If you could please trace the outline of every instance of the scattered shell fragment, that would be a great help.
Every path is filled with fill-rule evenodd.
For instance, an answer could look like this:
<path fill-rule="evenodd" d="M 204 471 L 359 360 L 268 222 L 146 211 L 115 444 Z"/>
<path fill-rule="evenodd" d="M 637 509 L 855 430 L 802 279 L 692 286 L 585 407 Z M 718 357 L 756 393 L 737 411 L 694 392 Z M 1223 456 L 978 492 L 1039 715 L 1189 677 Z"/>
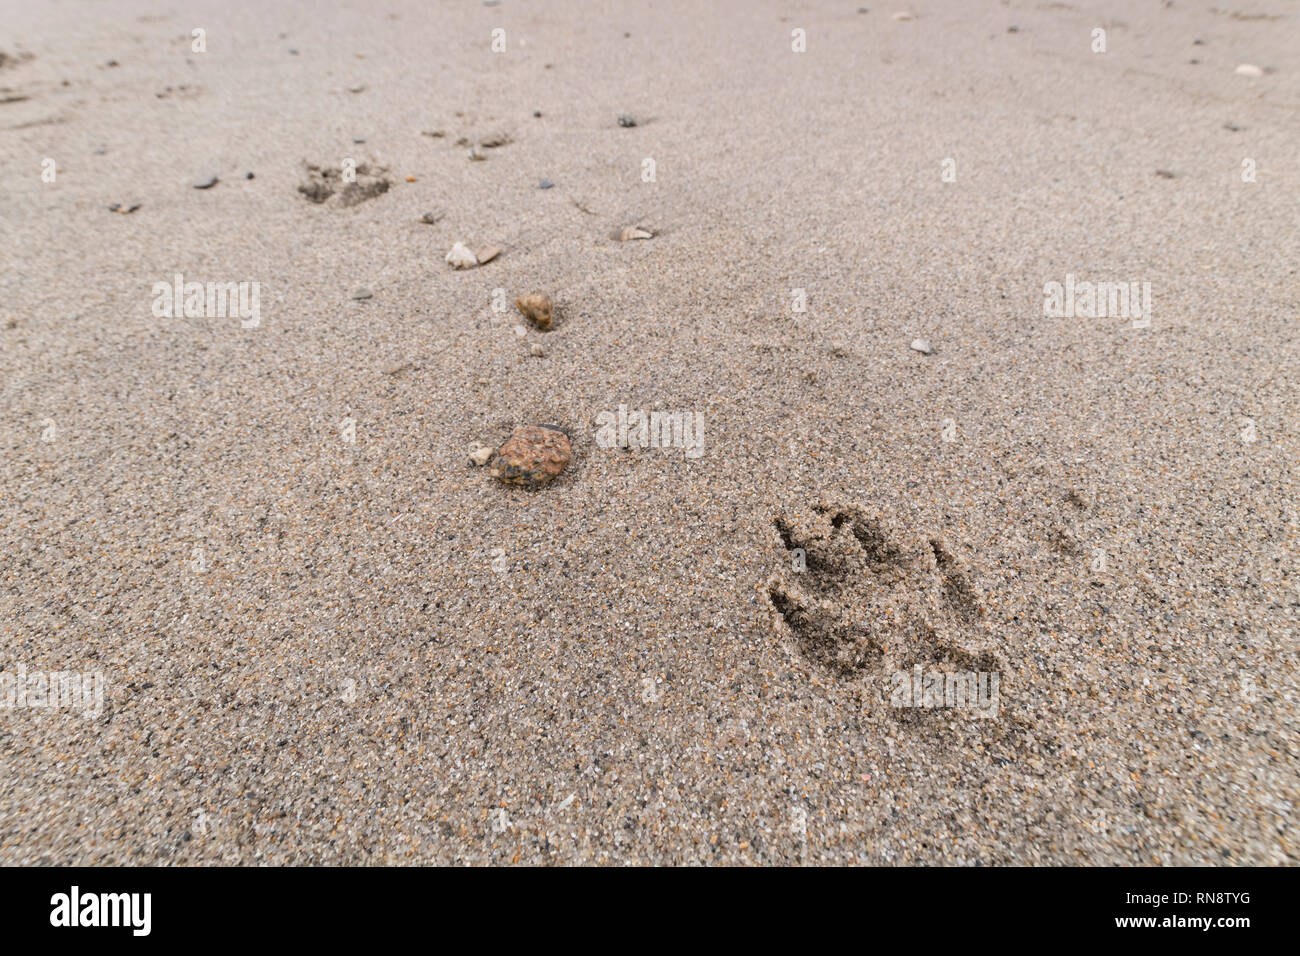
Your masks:
<path fill-rule="evenodd" d="M 373 294 L 371 290 L 365 287 L 358 287 L 352 294 L 351 298 L 358 301 L 372 298 Z"/>
<path fill-rule="evenodd" d="M 470 446 L 469 455 L 469 459 L 472 465 L 480 467 L 485 466 L 496 452 L 493 447 L 476 442 Z"/>
<path fill-rule="evenodd" d="M 544 357 L 545 353 L 544 349 L 538 343 L 531 343 L 529 346 L 529 352 L 532 357 Z"/>
<path fill-rule="evenodd" d="M 914 16 L 911 12 L 905 11 L 900 11 L 892 14 L 892 19 L 896 21 L 903 22 L 912 20 Z"/>
<path fill-rule="evenodd" d="M 363 92 L 366 88 L 366 84 L 357 84 L 349 87 L 349 91 L 353 93 L 359 93 Z"/>
<path fill-rule="evenodd" d="M 193 187 L 197 189 L 207 189 L 217 184 L 220 178 L 215 174 L 206 174 L 198 177 L 193 183 Z"/>
<path fill-rule="evenodd" d="M 483 161 L 488 157 L 477 147 L 472 147 L 468 154 L 468 158 L 472 161 Z"/>
<path fill-rule="evenodd" d="M 510 439 L 502 446 L 490 473 L 505 483 L 537 488 L 550 482 L 561 473 L 570 461 L 572 448 L 569 437 L 563 430 L 549 426 L 525 426 L 515 429 Z"/>
<path fill-rule="evenodd" d="M 546 331 L 551 329 L 553 322 L 553 307 L 550 298 L 544 294 L 536 293 L 518 297 L 515 303 L 518 310 L 540 330 Z"/>
<path fill-rule="evenodd" d="M 1256 78 L 1262 77 L 1264 71 L 1260 67 L 1253 64 L 1241 64 L 1236 67 L 1235 74 Z"/>
<path fill-rule="evenodd" d="M 636 127 L 638 124 L 636 118 L 629 114 L 621 114 L 618 118 L 618 126 L 626 128 Z"/>
<path fill-rule="evenodd" d="M 480 141 L 480 146 L 486 149 L 497 148 L 512 143 L 513 139 L 509 134 L 501 132 L 489 135 Z"/>
<path fill-rule="evenodd" d="M 501 252 L 500 248 L 492 245 L 488 245 L 479 249 L 475 254 L 479 265 L 486 264 L 498 256 Z"/>
<path fill-rule="evenodd" d="M 933 350 L 929 341 L 923 338 L 916 338 L 910 344 L 910 348 L 915 351 L 925 354 L 932 354 Z"/>
<path fill-rule="evenodd" d="M 442 217 L 442 213 L 426 212 L 420 216 L 420 222 L 427 224 L 436 224 Z"/>
<path fill-rule="evenodd" d="M 620 241 L 625 242 L 633 240 L 641 240 L 653 238 L 653 233 L 636 227 L 625 227 L 620 234 Z"/>
<path fill-rule="evenodd" d="M 461 242 L 456 242 L 446 256 L 446 260 L 455 269 L 468 269 L 477 265 L 478 261 L 473 252 Z"/>

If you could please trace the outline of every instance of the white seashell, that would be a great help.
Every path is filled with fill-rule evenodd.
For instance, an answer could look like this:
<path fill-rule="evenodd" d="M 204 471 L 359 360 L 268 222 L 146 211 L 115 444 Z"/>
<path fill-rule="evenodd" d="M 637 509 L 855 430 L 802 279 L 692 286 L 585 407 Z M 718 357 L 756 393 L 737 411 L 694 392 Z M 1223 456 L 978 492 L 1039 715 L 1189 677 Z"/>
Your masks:
<path fill-rule="evenodd" d="M 1262 77 L 1264 71 L 1259 67 L 1252 64 L 1241 64 L 1234 69 L 1236 74 L 1255 78 Z"/>
<path fill-rule="evenodd" d="M 931 354 L 933 350 L 931 345 L 926 339 L 918 338 L 913 340 L 910 344 L 911 349 L 924 354 Z"/>
<path fill-rule="evenodd" d="M 474 254 L 461 242 L 456 242 L 446 256 L 446 260 L 455 269 L 467 269 L 478 265 L 478 261 Z"/>
<path fill-rule="evenodd" d="M 900 22 L 913 20 L 914 16 L 911 12 L 903 11 L 892 13 L 892 19 Z"/>
<path fill-rule="evenodd" d="M 625 242 L 632 240 L 641 240 L 653 238 L 653 233 L 647 231 L 636 227 L 625 227 L 620 234 L 620 241 Z"/>

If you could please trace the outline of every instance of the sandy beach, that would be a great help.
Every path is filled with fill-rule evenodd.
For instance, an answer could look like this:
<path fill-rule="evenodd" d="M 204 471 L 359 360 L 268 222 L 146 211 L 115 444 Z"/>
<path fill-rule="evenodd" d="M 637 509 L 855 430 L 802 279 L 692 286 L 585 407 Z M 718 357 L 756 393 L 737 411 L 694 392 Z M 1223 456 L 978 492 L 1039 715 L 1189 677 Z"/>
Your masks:
<path fill-rule="evenodd" d="M 178 3 L 0 4 L 0 864 L 1289 865 L 1300 863 L 1296 398 L 1300 240 L 1300 10 L 1283 0 L 1143 2 L 606 2 Z M 469 457 L 531 424 L 563 429 L 572 459 L 542 488 L 507 485 Z M 542 331 L 514 303 L 530 293 L 550 296 L 555 324 Z M 458 242 L 484 262 L 457 270 L 445 258 Z"/>

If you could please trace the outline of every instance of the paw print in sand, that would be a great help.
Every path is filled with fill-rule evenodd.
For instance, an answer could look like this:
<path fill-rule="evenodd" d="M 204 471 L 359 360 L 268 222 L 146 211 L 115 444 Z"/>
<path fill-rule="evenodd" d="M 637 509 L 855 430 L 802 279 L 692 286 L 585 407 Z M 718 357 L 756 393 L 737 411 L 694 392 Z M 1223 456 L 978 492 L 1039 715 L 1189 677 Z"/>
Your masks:
<path fill-rule="evenodd" d="M 897 533 L 888 523 L 853 506 L 837 507 L 821 504 L 806 512 L 778 516 L 773 522 L 787 551 L 785 571 L 769 580 L 767 594 L 803 656 L 845 678 L 892 673 L 918 664 L 955 670 L 1000 671 L 1000 662 L 979 625 L 984 612 L 966 566 L 939 537 Z"/>

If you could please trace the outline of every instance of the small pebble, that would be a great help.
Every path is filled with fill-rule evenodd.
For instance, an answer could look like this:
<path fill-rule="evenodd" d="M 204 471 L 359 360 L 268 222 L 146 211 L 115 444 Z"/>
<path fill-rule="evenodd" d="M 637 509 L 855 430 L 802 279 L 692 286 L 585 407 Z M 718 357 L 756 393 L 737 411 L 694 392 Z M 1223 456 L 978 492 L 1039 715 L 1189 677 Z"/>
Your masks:
<path fill-rule="evenodd" d="M 618 118 L 618 126 L 626 128 L 637 127 L 637 120 L 632 116 L 628 114 L 621 114 Z"/>
<path fill-rule="evenodd" d="M 366 88 L 366 84 L 357 84 L 349 88 L 349 91 L 353 93 L 359 93 L 363 92 Z"/>
<path fill-rule="evenodd" d="M 920 338 L 916 338 L 910 344 L 910 348 L 915 351 L 925 354 L 931 354 L 933 350 L 931 345 L 926 339 Z"/>
<path fill-rule="evenodd" d="M 476 258 L 479 265 L 483 265 L 493 260 L 501 253 L 501 248 L 490 245 L 480 248 L 475 254 Z"/>
<path fill-rule="evenodd" d="M 1175 178 L 1175 173 L 1169 170 L 1157 170 L 1156 175 L 1162 178 L 1171 179 Z"/>
<path fill-rule="evenodd" d="M 104 155 L 106 152 L 106 147 L 100 146 L 93 151 L 95 155 Z"/>
<path fill-rule="evenodd" d="M 467 157 L 472 161 L 484 161 L 487 157 L 479 148 L 475 147 L 470 149 Z"/>
<path fill-rule="evenodd" d="M 529 346 L 530 355 L 534 357 L 544 357 L 545 353 L 543 347 L 536 343 L 531 343 Z"/>
<path fill-rule="evenodd" d="M 490 474 L 505 483 L 537 488 L 547 484 L 564 471 L 571 458 L 571 442 L 565 431 L 549 426 L 526 426 L 515 429 L 510 439 L 500 449 Z"/>
<path fill-rule="evenodd" d="M 427 224 L 436 224 L 440 219 L 442 215 L 432 212 L 424 212 L 420 218 L 420 222 Z"/>
<path fill-rule="evenodd" d="M 219 180 L 217 174 L 209 174 L 198 177 L 193 183 L 193 187 L 197 189 L 208 189 L 215 185 Z"/>
<path fill-rule="evenodd" d="M 478 261 L 474 254 L 461 242 L 455 242 L 445 259 L 455 270 L 471 268 L 477 265 Z"/>
<path fill-rule="evenodd" d="M 1255 78 L 1262 77 L 1263 71 L 1261 68 L 1253 64 L 1241 64 L 1235 68 L 1235 74 Z"/>
<path fill-rule="evenodd" d="M 913 20 L 913 15 L 911 12 L 903 11 L 892 13 L 892 19 L 901 22 Z"/>
<path fill-rule="evenodd" d="M 539 182 L 539 188 L 543 190 L 549 189 L 553 187 L 554 183 L 548 179 L 544 178 Z"/>
<path fill-rule="evenodd" d="M 476 442 L 471 447 L 469 451 L 469 459 L 472 465 L 480 467 L 485 466 L 491 459 L 495 453 L 495 449 L 489 446 Z"/>
<path fill-rule="evenodd" d="M 542 114 L 540 110 L 538 110 L 533 112 L 533 116 L 536 118 L 541 118 Z"/>
<path fill-rule="evenodd" d="M 352 294 L 351 298 L 354 300 L 364 300 L 372 298 L 373 294 L 367 287 L 358 287 Z"/>
<path fill-rule="evenodd" d="M 553 322 L 553 307 L 550 298 L 544 294 L 537 293 L 518 297 L 515 304 L 519 311 L 539 329 L 543 331 L 551 330 Z"/>
<path fill-rule="evenodd" d="M 250 171 L 246 173 L 245 178 L 247 180 L 252 180 L 256 177 L 253 172 Z"/>

